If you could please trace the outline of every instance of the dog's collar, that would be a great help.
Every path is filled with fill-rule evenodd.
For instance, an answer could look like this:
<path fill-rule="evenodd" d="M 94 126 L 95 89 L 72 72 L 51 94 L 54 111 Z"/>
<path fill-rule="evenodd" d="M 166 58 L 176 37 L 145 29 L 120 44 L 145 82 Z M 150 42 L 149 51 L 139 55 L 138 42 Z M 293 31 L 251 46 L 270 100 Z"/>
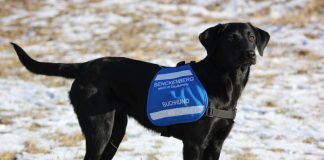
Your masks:
<path fill-rule="evenodd" d="M 205 114 L 206 117 L 215 117 L 227 119 L 233 119 L 234 121 L 236 114 L 237 111 L 236 108 L 228 110 L 224 110 L 213 108 L 208 107 Z"/>

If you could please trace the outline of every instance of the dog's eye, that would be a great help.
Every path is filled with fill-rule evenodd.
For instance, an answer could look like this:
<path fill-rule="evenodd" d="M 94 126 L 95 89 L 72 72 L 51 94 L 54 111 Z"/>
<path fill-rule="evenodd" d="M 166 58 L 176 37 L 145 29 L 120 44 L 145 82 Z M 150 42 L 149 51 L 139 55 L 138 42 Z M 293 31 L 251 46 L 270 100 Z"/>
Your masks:
<path fill-rule="evenodd" d="M 254 35 L 250 35 L 249 37 L 249 41 L 254 42 L 255 40 L 255 36 Z"/>

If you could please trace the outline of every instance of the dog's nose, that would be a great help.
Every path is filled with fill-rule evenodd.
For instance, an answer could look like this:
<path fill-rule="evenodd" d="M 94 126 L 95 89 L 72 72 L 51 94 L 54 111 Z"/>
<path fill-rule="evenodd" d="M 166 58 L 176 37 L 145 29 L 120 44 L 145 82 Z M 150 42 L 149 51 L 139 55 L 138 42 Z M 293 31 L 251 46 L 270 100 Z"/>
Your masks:
<path fill-rule="evenodd" d="M 254 51 L 250 50 L 246 51 L 245 55 L 250 58 L 254 58 L 256 56 Z"/>

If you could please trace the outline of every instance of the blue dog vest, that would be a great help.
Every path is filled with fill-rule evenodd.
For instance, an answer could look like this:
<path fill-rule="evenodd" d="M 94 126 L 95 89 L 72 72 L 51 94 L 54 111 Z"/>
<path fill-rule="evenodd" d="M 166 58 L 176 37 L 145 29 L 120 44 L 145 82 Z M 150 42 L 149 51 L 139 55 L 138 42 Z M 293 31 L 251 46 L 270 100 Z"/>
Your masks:
<path fill-rule="evenodd" d="M 164 68 L 160 69 L 153 79 L 150 85 L 147 102 L 147 115 L 149 119 L 154 125 L 159 126 L 166 126 L 175 124 L 193 122 L 199 120 L 204 114 L 206 110 L 208 103 L 208 99 L 206 91 L 197 77 L 189 64 L 187 64 L 182 66 L 173 68 Z"/>

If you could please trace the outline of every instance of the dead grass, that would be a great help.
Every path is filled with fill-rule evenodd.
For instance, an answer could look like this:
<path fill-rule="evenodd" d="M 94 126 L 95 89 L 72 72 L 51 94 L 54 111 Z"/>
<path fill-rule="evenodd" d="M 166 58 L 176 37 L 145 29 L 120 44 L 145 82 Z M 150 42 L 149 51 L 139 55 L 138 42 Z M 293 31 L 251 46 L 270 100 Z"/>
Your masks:
<path fill-rule="evenodd" d="M 306 60 L 316 61 L 324 58 L 324 56 L 320 55 L 322 54 L 317 54 L 312 51 L 308 49 L 300 48 L 301 49 L 296 49 L 296 51 L 295 51 L 297 54 L 299 58 L 308 59 Z"/>
<path fill-rule="evenodd" d="M 83 160 L 84 159 L 84 155 L 76 155 L 74 158 L 74 160 Z"/>
<path fill-rule="evenodd" d="M 48 150 L 37 147 L 37 142 L 36 142 L 32 140 L 29 140 L 24 143 L 24 144 L 26 152 L 33 154 L 45 154 L 50 152 Z"/>
<path fill-rule="evenodd" d="M 268 100 L 270 101 L 266 101 L 265 104 L 265 106 L 268 107 L 273 108 L 278 106 L 275 104 L 275 102 Z"/>
<path fill-rule="evenodd" d="M 68 147 L 76 146 L 79 145 L 80 141 L 82 141 L 84 138 L 82 134 L 80 133 L 76 133 L 69 135 L 61 134 L 59 140 L 61 144 L 61 146 Z"/>
<path fill-rule="evenodd" d="M 223 18 L 218 18 L 205 15 L 204 16 L 200 16 L 202 22 L 200 22 L 205 24 L 206 23 L 211 23 L 215 24 L 226 21 L 227 20 L 229 19 Z M 197 16 L 199 16 L 198 14 Z M 235 21 L 234 19 L 233 21 Z"/>
<path fill-rule="evenodd" d="M 16 155 L 17 153 L 13 151 L 9 151 L 5 152 L 1 152 L 0 155 L 0 159 L 3 160 L 16 160 L 17 159 Z"/>
<path fill-rule="evenodd" d="M 45 107 L 42 106 L 36 109 L 30 110 L 29 110 L 25 112 L 21 113 L 21 115 L 19 116 L 26 117 L 31 117 L 33 120 L 45 118 L 48 116 L 45 113 L 49 111 L 49 109 Z"/>
<path fill-rule="evenodd" d="M 28 130 L 32 131 L 36 131 L 43 127 L 45 126 L 43 126 L 38 123 L 33 122 L 28 128 Z"/>
<path fill-rule="evenodd" d="M 308 32 L 309 33 L 304 33 L 305 37 L 309 38 L 310 39 L 315 40 L 320 38 L 320 35 L 318 34 L 316 34 Z"/>
<path fill-rule="evenodd" d="M 119 146 L 118 151 L 123 152 L 130 152 L 134 151 L 134 149 L 124 148 L 125 147 L 120 147 Z"/>
<path fill-rule="evenodd" d="M 291 118 L 299 120 L 303 120 L 305 118 L 299 115 L 294 115 L 296 114 L 292 115 L 291 114 Z"/>
<path fill-rule="evenodd" d="M 152 153 L 148 154 L 148 160 L 159 160 L 158 155 L 157 153 Z"/>
<path fill-rule="evenodd" d="M 295 73 L 299 75 L 303 75 L 309 73 L 309 71 L 311 71 L 310 67 L 308 66 L 300 66 L 296 71 Z"/>
<path fill-rule="evenodd" d="M 286 139 L 286 136 L 282 135 L 278 135 L 274 138 L 277 140 L 281 140 Z"/>
<path fill-rule="evenodd" d="M 275 111 L 277 115 L 278 114 L 288 114 L 286 113 L 291 112 L 291 110 L 286 108 L 279 108 Z"/>
<path fill-rule="evenodd" d="M 163 10 L 158 13 L 158 14 L 165 15 L 173 16 L 177 17 L 181 16 L 182 17 L 186 15 L 186 12 L 184 10 L 180 9 L 175 9 L 177 10 Z"/>
<path fill-rule="evenodd" d="M 212 4 L 205 6 L 206 9 L 210 11 L 218 11 L 221 7 L 221 5 L 230 2 L 227 0 L 223 0 L 221 1 L 212 3 Z"/>
<path fill-rule="evenodd" d="M 3 37 L 9 39 L 17 39 L 23 35 L 25 31 L 23 30 L 25 29 L 21 29 L 17 30 L 19 29 L 14 29 L 8 30 L 2 29 L 2 31 L 0 33 L 0 37 Z"/>
<path fill-rule="evenodd" d="M 301 8 L 296 8 L 293 10 L 292 10 L 290 14 L 284 14 L 283 16 L 276 19 L 274 19 L 270 20 L 270 24 L 285 25 L 291 25 L 299 27 L 303 27 L 307 25 L 311 20 L 311 17 L 319 17 L 323 16 L 324 12 L 324 1 L 318 0 L 311 0 L 307 1 L 305 6 Z"/>
<path fill-rule="evenodd" d="M 8 24 L 4 24 L 0 25 L 0 37 L 7 39 L 11 41 L 16 41 L 20 40 L 23 35 L 29 31 L 34 31 L 36 30 L 32 27 L 23 23 L 26 19 L 31 17 L 26 16 L 25 17 L 21 17 L 16 19 L 14 19 Z M 15 12 L 16 10 L 21 9 L 27 11 L 27 12 L 34 11 L 38 10 L 44 6 L 44 3 L 39 1 L 33 0 L 11 0 L 9 1 L 0 1 L 0 7 L 1 5 L 0 14 L 0 18 L 3 17 L 9 16 Z M 6 44 L 0 44 L 0 51 L 4 50 L 5 47 L 6 49 Z"/>
<path fill-rule="evenodd" d="M 265 7 L 267 8 L 264 8 L 258 11 L 251 14 L 250 16 L 257 18 L 261 18 L 266 16 L 269 15 L 270 11 L 270 7 Z"/>
<path fill-rule="evenodd" d="M 284 153 L 286 151 L 284 149 L 280 148 L 271 148 L 273 149 L 269 149 L 273 152 L 280 153 Z"/>
<path fill-rule="evenodd" d="M 247 150 L 242 153 L 237 155 L 236 155 L 231 159 L 235 160 L 257 160 L 257 156 L 249 151 L 250 150 Z"/>
<path fill-rule="evenodd" d="M 61 131 L 57 131 L 56 133 L 52 133 L 52 134 L 45 135 L 46 138 L 50 138 L 51 139 L 59 142 L 61 147 L 71 147 L 78 146 L 80 142 L 80 141 L 84 140 L 82 133 L 78 132 L 71 134 L 62 133 Z"/>
<path fill-rule="evenodd" d="M 11 118 L 3 117 L 1 117 L 0 120 L 0 125 L 12 125 L 14 123 Z"/>
<path fill-rule="evenodd" d="M 15 10 L 17 8 L 22 8 L 28 11 L 33 11 L 37 10 L 43 6 L 44 6 L 44 3 L 40 1 L 32 0 L 11 0 L 9 1 L 0 1 L 0 7 L 1 5 L 0 13 L 0 17 L 3 17 L 11 15 Z"/>
<path fill-rule="evenodd" d="M 277 76 L 277 74 L 275 74 L 271 73 L 273 74 L 259 75 L 255 75 L 256 79 L 260 79 L 264 85 L 272 85 L 274 82 L 274 80 Z"/>
<path fill-rule="evenodd" d="M 304 138 L 303 143 L 310 144 L 316 144 L 318 142 L 315 138 L 311 137 L 309 137 L 305 139 Z"/>
<path fill-rule="evenodd" d="M 155 0 L 158 2 L 162 4 L 169 4 L 171 3 L 176 4 L 191 4 L 192 2 L 192 0 Z"/>
<path fill-rule="evenodd" d="M 172 16 L 163 16 L 162 19 L 176 25 L 180 25 L 185 23 L 185 19 L 183 18 L 176 18 Z"/>
<path fill-rule="evenodd" d="M 1 63 L 1 67 L 2 69 L 0 71 L 0 77 L 6 77 L 10 75 L 14 75 L 15 69 L 20 68 L 22 66 L 19 62 L 17 57 L 13 58 L 14 57 L 8 57 L 4 58 L 1 58 L 0 65 Z"/>
<path fill-rule="evenodd" d="M 101 2 L 103 0 L 87 0 L 87 2 L 94 3 Z"/>
<path fill-rule="evenodd" d="M 13 3 L 13 7 L 19 7 L 23 8 L 28 11 L 33 11 L 37 10 L 41 8 L 45 5 L 44 2 L 43 2 L 36 0 L 10 0 L 10 3 Z"/>

